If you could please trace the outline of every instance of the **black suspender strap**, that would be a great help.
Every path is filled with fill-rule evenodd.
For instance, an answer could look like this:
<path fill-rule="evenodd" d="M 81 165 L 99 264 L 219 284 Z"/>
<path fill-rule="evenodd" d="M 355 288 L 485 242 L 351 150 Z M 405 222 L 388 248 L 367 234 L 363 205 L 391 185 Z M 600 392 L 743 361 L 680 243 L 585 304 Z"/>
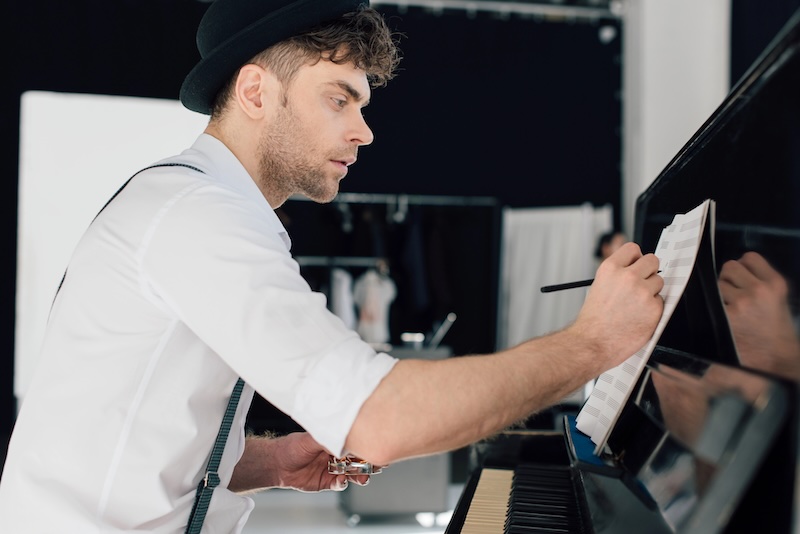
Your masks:
<path fill-rule="evenodd" d="M 210 502 L 213 490 L 220 484 L 218 471 L 231 426 L 236 413 L 244 383 L 242 379 L 238 378 L 231 395 L 208 462 L 205 475 L 198 485 L 194 503 L 186 530 L 186 534 L 200 534 Z M 193 166 L 182 163 L 163 163 L 153 165 L 142 169 L 130 177 L 112 196 L 100 210 L 95 218 L 109 205 L 130 182 L 135 176 L 144 171 L 158 167 L 167 167 L 182 166 L 203 173 L 203 171 Z M 66 276 L 66 270 L 56 292 L 60 290 Z"/>
<path fill-rule="evenodd" d="M 106 208 L 130 182 L 135 176 L 147 170 L 159 167 L 175 167 L 179 166 L 188 168 L 201 173 L 206 174 L 201 169 L 187 164 L 174 162 L 176 163 L 167 163 L 155 164 L 144 168 L 138 171 L 133 175 L 117 190 L 100 210 L 95 218 Z"/>
<path fill-rule="evenodd" d="M 244 383 L 240 377 L 235 385 L 208 462 L 205 475 L 198 485 L 195 499 L 185 534 L 199 534 L 209 506 L 213 490 L 219 485 L 220 481 L 218 470 L 224 449 L 235 414 Z"/>
<path fill-rule="evenodd" d="M 189 168 L 198 172 L 203 173 L 200 169 L 190 165 L 182 163 L 164 163 L 160 164 L 155 164 L 140 170 L 130 177 L 125 182 L 109 199 L 98 212 L 95 216 L 93 220 L 94 221 L 110 203 L 115 198 L 119 195 L 122 190 L 126 187 L 135 176 L 147 170 L 158 167 L 172 167 L 179 166 Z M 56 291 L 56 295 L 58 294 L 64 282 L 66 275 L 66 270 L 63 276 Z"/>

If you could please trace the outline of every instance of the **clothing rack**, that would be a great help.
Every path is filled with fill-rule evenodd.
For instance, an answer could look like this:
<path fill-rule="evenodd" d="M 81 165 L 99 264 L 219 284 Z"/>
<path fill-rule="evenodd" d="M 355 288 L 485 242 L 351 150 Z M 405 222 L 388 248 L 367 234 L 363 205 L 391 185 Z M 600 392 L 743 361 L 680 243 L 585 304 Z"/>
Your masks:
<path fill-rule="evenodd" d="M 616 4 L 609 2 L 607 6 L 589 5 L 583 5 L 579 2 L 566 3 L 553 1 L 523 2 L 494 0 L 490 1 L 482 0 L 373 0 L 371 5 L 396 5 L 401 11 L 411 6 L 427 9 L 435 13 L 440 13 L 446 9 L 466 11 L 468 15 L 473 16 L 479 11 L 490 12 L 506 17 L 511 14 L 526 16 L 538 16 L 572 20 L 581 19 L 594 20 L 621 17 L 621 10 Z"/>
<path fill-rule="evenodd" d="M 340 192 L 330 203 L 319 204 L 302 195 L 292 195 L 283 206 L 290 231 L 295 230 L 298 242 L 311 242 L 308 248 L 296 251 L 293 256 L 310 286 L 328 297 L 329 311 L 342 302 L 334 298 L 345 280 L 337 271 L 342 269 L 355 278 L 372 268 L 382 273 L 385 267 L 398 288 L 399 294 L 393 309 L 392 324 L 395 335 L 403 331 L 427 331 L 434 315 L 445 311 L 459 314 L 462 325 L 455 334 L 449 332 L 454 352 L 463 354 L 475 345 L 488 352 L 494 345 L 499 276 L 499 255 L 502 200 L 489 195 L 433 195 L 398 193 Z M 471 265 L 476 253 L 480 255 L 475 266 Z M 459 267 L 459 272 L 450 271 L 449 267 Z M 324 240 L 314 247 L 314 239 Z M 325 225 L 322 231 L 317 230 L 319 224 Z"/>
<path fill-rule="evenodd" d="M 377 266 L 381 261 L 385 261 L 385 258 L 374 257 L 336 256 L 298 256 L 294 258 L 300 266 L 347 267 L 364 267 L 368 268 Z"/>
<path fill-rule="evenodd" d="M 343 193 L 339 193 L 331 203 L 372 204 L 396 205 L 400 204 L 413 205 L 454 206 L 492 206 L 497 204 L 498 200 L 494 197 L 476 196 L 428 195 L 400 194 Z M 300 195 L 292 195 L 289 200 L 310 201 L 307 197 Z"/>
<path fill-rule="evenodd" d="M 413 205 L 418 206 L 496 206 L 500 203 L 496 197 L 475 196 L 429 195 L 397 194 L 346 193 L 339 193 L 331 203 L 337 206 L 342 212 L 345 219 L 345 225 L 349 224 L 348 216 L 349 212 L 348 205 L 353 204 L 384 204 L 388 207 L 387 218 L 392 222 L 401 224 L 405 221 L 409 206 Z M 300 195 L 293 195 L 288 200 L 311 201 L 307 197 Z"/>

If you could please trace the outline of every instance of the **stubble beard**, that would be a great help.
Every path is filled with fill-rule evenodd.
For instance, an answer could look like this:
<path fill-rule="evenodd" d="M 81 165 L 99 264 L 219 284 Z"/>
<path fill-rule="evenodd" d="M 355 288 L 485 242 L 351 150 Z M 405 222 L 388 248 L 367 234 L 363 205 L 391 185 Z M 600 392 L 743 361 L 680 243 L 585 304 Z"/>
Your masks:
<path fill-rule="evenodd" d="M 316 153 L 313 148 L 306 145 L 302 140 L 310 138 L 309 134 L 304 132 L 288 108 L 287 108 L 263 135 L 259 145 L 260 154 L 259 163 L 259 178 L 262 187 L 271 192 L 278 198 L 286 199 L 295 194 L 300 194 L 314 201 L 321 203 L 331 202 L 338 193 L 338 180 L 332 182 L 322 168 L 313 165 L 310 160 Z"/>

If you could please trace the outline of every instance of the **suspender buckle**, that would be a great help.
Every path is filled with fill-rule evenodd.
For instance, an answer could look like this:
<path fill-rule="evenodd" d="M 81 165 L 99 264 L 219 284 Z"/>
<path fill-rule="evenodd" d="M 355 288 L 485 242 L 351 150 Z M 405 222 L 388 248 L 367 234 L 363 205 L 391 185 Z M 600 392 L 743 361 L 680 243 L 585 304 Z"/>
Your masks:
<path fill-rule="evenodd" d="M 216 471 L 210 471 L 205 473 L 202 484 L 203 487 L 213 489 L 217 487 L 220 483 L 220 479 Z"/>

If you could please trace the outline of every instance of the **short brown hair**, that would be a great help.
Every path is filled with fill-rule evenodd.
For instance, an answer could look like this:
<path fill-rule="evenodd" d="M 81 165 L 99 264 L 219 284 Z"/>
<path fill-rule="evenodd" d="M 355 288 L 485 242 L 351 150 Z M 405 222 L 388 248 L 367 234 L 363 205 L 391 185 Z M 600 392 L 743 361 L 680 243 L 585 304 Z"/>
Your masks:
<path fill-rule="evenodd" d="M 372 8 L 362 5 L 358 10 L 347 14 L 339 19 L 278 43 L 257 54 L 248 62 L 270 68 L 284 84 L 289 82 L 302 65 L 317 63 L 324 58 L 338 64 L 352 63 L 366 72 L 368 81 L 373 88 L 386 85 L 394 76 L 401 58 L 398 46 L 398 34 L 392 32 L 381 14 Z M 211 112 L 212 118 L 220 117 L 231 95 L 238 74 L 238 70 L 215 96 Z"/>

